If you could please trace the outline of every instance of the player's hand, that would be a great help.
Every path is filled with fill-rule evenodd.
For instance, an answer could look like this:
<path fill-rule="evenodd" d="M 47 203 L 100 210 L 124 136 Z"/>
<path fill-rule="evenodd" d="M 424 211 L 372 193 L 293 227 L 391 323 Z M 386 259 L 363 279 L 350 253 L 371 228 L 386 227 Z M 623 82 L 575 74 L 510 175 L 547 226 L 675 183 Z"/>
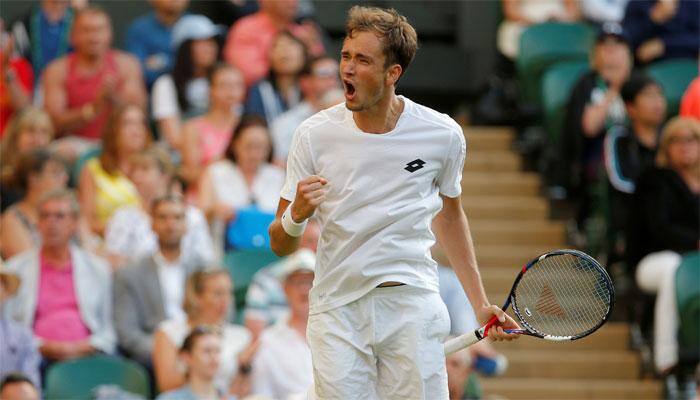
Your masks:
<path fill-rule="evenodd" d="M 486 324 L 493 316 L 497 316 L 497 322 L 493 325 L 489 331 L 488 336 L 491 340 L 499 341 L 516 339 L 521 335 L 515 334 L 510 334 L 505 332 L 504 329 L 521 329 L 517 323 L 499 307 L 495 305 L 489 305 L 483 307 L 477 311 L 477 318 L 482 324 Z"/>
<path fill-rule="evenodd" d="M 298 182 L 295 199 L 292 204 L 291 216 L 294 222 L 300 223 L 312 216 L 318 206 L 325 200 L 327 190 L 326 186 L 328 182 L 325 178 L 316 175 L 312 175 Z"/>

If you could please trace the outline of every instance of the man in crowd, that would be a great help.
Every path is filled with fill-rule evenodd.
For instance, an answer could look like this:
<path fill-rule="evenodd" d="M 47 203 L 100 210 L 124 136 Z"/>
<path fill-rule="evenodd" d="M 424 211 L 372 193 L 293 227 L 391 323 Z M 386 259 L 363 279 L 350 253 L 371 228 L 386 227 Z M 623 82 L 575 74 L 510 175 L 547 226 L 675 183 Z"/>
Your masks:
<path fill-rule="evenodd" d="M 17 373 L 13 373 L 6 376 L 0 380 L 0 399 L 7 400 L 39 400 L 40 398 L 37 387 L 27 376 Z"/>

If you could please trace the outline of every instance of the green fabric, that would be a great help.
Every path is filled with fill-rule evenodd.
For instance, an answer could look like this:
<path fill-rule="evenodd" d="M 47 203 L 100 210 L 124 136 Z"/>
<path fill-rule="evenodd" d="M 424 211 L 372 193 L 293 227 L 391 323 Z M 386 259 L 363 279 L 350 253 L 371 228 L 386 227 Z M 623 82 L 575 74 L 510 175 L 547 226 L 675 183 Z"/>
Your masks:
<path fill-rule="evenodd" d="M 693 79 L 698 76 L 698 64 L 696 59 L 673 59 L 655 63 L 646 68 L 646 72 L 662 86 L 668 104 L 667 107 L 667 116 L 674 116 L 678 114 L 681 99 L 685 91 Z"/>
<path fill-rule="evenodd" d="M 680 348 L 681 353 L 686 349 L 690 349 L 696 351 L 700 348 L 700 252 L 697 251 L 686 254 L 676 272 L 676 294 L 677 306 L 680 319 L 680 323 L 678 335 Z"/>
<path fill-rule="evenodd" d="M 595 38 L 595 30 L 585 24 L 544 23 L 534 25 L 524 30 L 520 37 L 519 52 L 516 61 L 517 72 L 525 100 L 537 104 L 541 104 L 541 79 L 546 70 L 553 64 L 563 61 L 586 61 Z"/>
<path fill-rule="evenodd" d="M 548 133 L 553 143 L 557 143 L 563 129 L 564 122 L 566 111 L 566 107 L 573 87 L 580 78 L 589 68 L 588 62 L 584 61 L 563 61 L 555 64 L 548 68 L 543 77 L 542 84 L 542 102 L 544 113 L 544 123 Z"/>
<path fill-rule="evenodd" d="M 226 253 L 224 257 L 224 264 L 233 281 L 234 287 L 234 295 L 236 302 L 236 309 L 242 311 L 245 305 L 245 300 L 247 289 L 255 273 L 262 268 L 280 259 L 270 249 L 250 249 L 248 250 L 239 250 Z"/>
<path fill-rule="evenodd" d="M 62 362 L 55 364 L 49 368 L 46 378 L 45 399 L 72 399 L 77 400 L 93 398 L 92 391 L 100 385 L 116 385 L 125 391 L 140 395 L 146 398 L 150 397 L 150 387 L 148 375 L 144 368 L 135 362 L 111 356 L 100 355 Z"/>

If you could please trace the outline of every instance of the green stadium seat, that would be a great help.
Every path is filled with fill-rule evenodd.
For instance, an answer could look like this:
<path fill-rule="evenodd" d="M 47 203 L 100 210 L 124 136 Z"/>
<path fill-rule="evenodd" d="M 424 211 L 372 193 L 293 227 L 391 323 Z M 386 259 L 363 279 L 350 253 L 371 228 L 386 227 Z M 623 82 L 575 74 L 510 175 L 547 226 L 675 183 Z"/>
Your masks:
<path fill-rule="evenodd" d="M 697 251 L 686 254 L 676 272 L 676 297 L 680 323 L 678 335 L 679 343 L 679 351 L 681 361 L 688 358 L 696 363 L 700 357 L 700 252 Z"/>
<path fill-rule="evenodd" d="M 49 368 L 46 378 L 45 391 L 45 399 L 62 399 L 85 400 L 95 398 L 93 390 L 102 385 L 116 385 L 122 390 L 148 398 L 150 397 L 150 384 L 148 374 L 144 368 L 135 362 L 112 356 L 100 355 L 57 363 Z"/>
<path fill-rule="evenodd" d="M 233 281 L 234 287 L 234 294 L 236 305 L 236 309 L 240 315 L 245 305 L 245 298 L 248 287 L 254 274 L 262 268 L 278 260 L 278 256 L 268 249 L 250 249 L 248 250 L 238 250 L 229 252 L 225 254 L 223 262 Z"/>
<path fill-rule="evenodd" d="M 661 85 L 668 103 L 667 110 L 667 116 L 671 117 L 678 114 L 680 102 L 685 91 L 693 79 L 698 76 L 698 61 L 695 59 L 671 59 L 652 64 L 646 68 L 646 72 Z"/>
<path fill-rule="evenodd" d="M 584 61 L 563 61 L 555 64 L 548 68 L 543 76 L 542 83 L 542 103 L 544 114 L 544 124 L 550 138 L 556 140 L 562 132 L 567 104 L 573 87 L 583 74 L 584 75 L 590 68 L 588 62 Z"/>
<path fill-rule="evenodd" d="M 595 36 L 595 32 L 593 28 L 585 24 L 544 23 L 531 26 L 524 30 L 520 38 L 520 46 L 516 64 L 517 73 L 523 92 L 524 100 L 541 106 L 541 79 L 548 67 L 556 63 L 564 61 L 587 61 Z"/>
<path fill-rule="evenodd" d="M 98 147 L 87 151 L 80 155 L 73 165 L 71 173 L 71 179 L 73 183 L 77 186 L 79 182 L 80 176 L 82 169 L 89 160 L 93 158 L 101 156 L 102 152 L 102 147 Z"/>

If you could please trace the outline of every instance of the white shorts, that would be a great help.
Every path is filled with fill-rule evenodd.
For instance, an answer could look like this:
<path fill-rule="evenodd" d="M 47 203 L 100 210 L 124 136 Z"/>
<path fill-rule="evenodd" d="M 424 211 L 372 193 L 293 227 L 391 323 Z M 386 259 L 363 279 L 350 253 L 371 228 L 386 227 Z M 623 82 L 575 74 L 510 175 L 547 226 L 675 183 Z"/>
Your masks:
<path fill-rule="evenodd" d="M 318 399 L 422 399 L 435 400 L 448 399 L 447 377 L 443 344 L 450 330 L 450 322 L 447 310 L 438 293 L 405 285 L 401 286 L 376 288 L 358 300 L 325 312 L 311 315 L 308 320 L 307 335 L 313 361 L 315 393 Z"/>

